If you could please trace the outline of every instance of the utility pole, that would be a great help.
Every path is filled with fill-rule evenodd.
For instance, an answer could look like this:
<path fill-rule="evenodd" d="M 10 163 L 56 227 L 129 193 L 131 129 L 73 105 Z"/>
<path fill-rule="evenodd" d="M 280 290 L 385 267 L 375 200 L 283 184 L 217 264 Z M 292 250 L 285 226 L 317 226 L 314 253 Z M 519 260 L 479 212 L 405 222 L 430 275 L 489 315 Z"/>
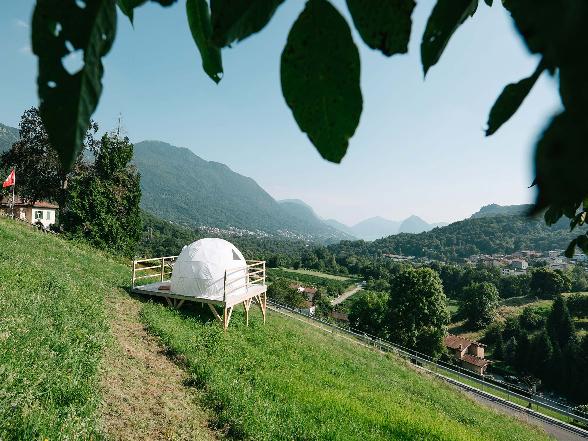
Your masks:
<path fill-rule="evenodd" d="M 16 166 L 13 166 L 14 180 L 12 187 L 12 194 L 11 207 L 12 217 L 14 220 L 15 216 L 15 190 L 16 176 L 15 169 L 16 171 Z"/>

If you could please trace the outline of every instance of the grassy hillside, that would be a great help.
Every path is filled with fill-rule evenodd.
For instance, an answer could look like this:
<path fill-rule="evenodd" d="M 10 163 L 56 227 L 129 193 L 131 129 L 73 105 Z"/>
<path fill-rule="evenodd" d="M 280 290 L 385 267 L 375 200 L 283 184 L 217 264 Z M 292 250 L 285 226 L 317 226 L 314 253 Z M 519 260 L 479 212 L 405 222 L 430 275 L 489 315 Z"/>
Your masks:
<path fill-rule="evenodd" d="M 128 283 L 129 267 L 88 247 L 40 233 L 24 225 L 0 217 L 0 367 L 0 439 L 81 439 L 126 438 L 119 432 L 104 432 L 104 414 L 111 419 L 108 427 L 149 438 L 146 427 L 154 421 L 161 436 L 166 433 L 173 438 L 175 429 L 187 420 L 202 418 L 195 401 L 185 395 L 185 390 L 198 389 L 211 415 L 207 417 L 237 439 L 337 439 L 536 440 L 547 439 L 534 429 L 478 405 L 441 382 L 418 373 L 398 359 L 375 352 L 273 313 L 264 327 L 257 313 L 246 329 L 240 310 L 234 313 L 230 329 L 224 334 L 208 310 L 195 305 L 176 311 L 148 300 L 142 303 L 128 297 L 122 289 Z M 172 370 L 156 345 L 135 346 L 148 339 L 139 323 L 128 322 L 132 308 L 141 309 L 142 320 L 182 362 L 191 377 L 187 382 Z M 113 399 L 119 400 L 108 410 L 101 409 Z M 157 395 L 172 389 L 174 398 Z M 112 295 L 116 300 L 118 311 L 112 309 Z M 173 389 L 165 380 L 174 377 Z M 112 356 L 118 369 L 112 373 Z"/>
<path fill-rule="evenodd" d="M 399 360 L 356 345 L 340 337 L 325 334 L 300 322 L 270 313 L 267 325 L 262 325 L 259 317 L 254 317 L 246 329 L 241 312 L 236 310 L 227 333 L 219 332 L 219 324 L 212 321 L 208 309 L 196 307 L 180 311 L 171 310 L 159 304 L 152 303 L 145 306 L 142 316 L 150 330 L 161 337 L 165 344 L 186 363 L 195 384 L 204 389 L 207 404 L 216 410 L 217 424 L 229 427 L 229 434 L 239 438 L 265 440 L 290 439 L 397 440 L 539 440 L 547 438 L 538 431 L 480 406 L 441 382 L 417 373 Z"/>
<path fill-rule="evenodd" d="M 104 306 L 104 293 L 125 282 L 129 276 L 126 267 L 108 259 L 92 248 L 67 242 L 0 217 L 0 341 L 0 439 L 95 439 L 99 436 L 97 420 L 97 407 L 100 403 L 98 370 L 101 356 L 109 335 Z"/>

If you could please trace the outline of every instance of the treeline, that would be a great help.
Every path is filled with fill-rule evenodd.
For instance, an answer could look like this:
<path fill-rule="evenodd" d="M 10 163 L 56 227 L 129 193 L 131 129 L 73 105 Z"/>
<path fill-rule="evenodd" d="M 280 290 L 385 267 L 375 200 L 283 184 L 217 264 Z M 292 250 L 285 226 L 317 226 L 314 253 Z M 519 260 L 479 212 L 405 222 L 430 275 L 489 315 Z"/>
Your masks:
<path fill-rule="evenodd" d="M 107 133 L 97 139 L 98 125 L 92 122 L 84 137 L 83 150 L 78 153 L 71 168 L 65 168 L 51 144 L 37 108 L 31 108 L 22 115 L 19 127 L 19 139 L 12 144 L 11 148 L 0 155 L 0 168 L 6 170 L 16 167 L 16 195 L 27 202 L 48 201 L 59 204 L 58 223 L 52 227 L 71 238 L 82 239 L 94 246 L 115 254 L 132 256 L 141 234 L 141 223 L 139 206 L 141 195 L 139 175 L 132 163 L 133 146 L 126 137 L 121 137 L 116 133 Z"/>
<path fill-rule="evenodd" d="M 404 255 L 446 261 L 458 261 L 475 254 L 493 254 L 497 253 L 508 254 L 522 250 L 546 251 L 556 249 L 565 249 L 569 243 L 576 235 L 569 232 L 569 225 L 564 219 L 552 226 L 547 226 L 542 218 L 531 218 L 520 216 L 493 216 L 495 217 L 472 218 L 457 222 L 419 234 L 398 234 L 371 242 L 359 241 L 342 241 L 338 244 L 329 246 L 330 250 L 338 256 L 352 255 L 361 256 L 381 256 L 387 253 Z"/>
<path fill-rule="evenodd" d="M 572 314 L 579 318 L 588 318 L 588 295 L 574 295 L 567 300 L 559 294 L 549 311 L 530 307 L 525 308 L 520 316 L 509 318 L 505 324 L 496 323 L 487 330 L 484 341 L 493 347 L 492 358 L 506 362 L 520 373 L 538 378 L 544 386 L 564 394 L 576 402 L 588 402 L 588 343 L 588 334 L 581 338 L 576 330 Z M 572 313 L 567 305 L 572 306 Z"/>
<path fill-rule="evenodd" d="M 340 295 L 354 283 L 348 280 L 338 280 L 307 274 L 297 273 L 277 268 L 269 268 L 267 271 L 269 281 L 273 281 L 277 279 L 286 279 L 291 281 L 294 283 L 299 283 L 307 287 L 319 287 L 325 290 L 326 295 L 330 297 L 336 297 Z"/>

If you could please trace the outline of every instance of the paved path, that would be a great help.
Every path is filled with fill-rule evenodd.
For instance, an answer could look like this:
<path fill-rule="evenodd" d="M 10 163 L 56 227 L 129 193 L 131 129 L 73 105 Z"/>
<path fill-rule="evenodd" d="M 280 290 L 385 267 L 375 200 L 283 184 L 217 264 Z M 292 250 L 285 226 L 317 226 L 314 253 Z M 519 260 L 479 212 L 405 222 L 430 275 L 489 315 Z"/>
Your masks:
<path fill-rule="evenodd" d="M 559 441 L 585 441 L 587 438 L 575 433 L 568 431 L 561 427 L 555 425 L 549 424 L 543 420 L 527 413 L 505 405 L 500 401 L 493 400 L 471 391 L 466 391 L 466 393 L 474 399 L 482 404 L 495 409 L 499 411 L 513 416 L 528 423 L 541 427 L 544 431 Z"/>
<path fill-rule="evenodd" d="M 346 291 L 336 298 L 331 301 L 331 305 L 334 306 L 341 303 L 362 289 L 362 286 L 358 284 Z"/>

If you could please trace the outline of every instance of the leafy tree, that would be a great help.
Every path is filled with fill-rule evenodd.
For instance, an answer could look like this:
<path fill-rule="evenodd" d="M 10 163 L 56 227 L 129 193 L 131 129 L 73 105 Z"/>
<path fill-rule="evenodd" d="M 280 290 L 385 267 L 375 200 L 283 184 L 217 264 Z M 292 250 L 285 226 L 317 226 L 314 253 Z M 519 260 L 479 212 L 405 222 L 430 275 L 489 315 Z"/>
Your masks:
<path fill-rule="evenodd" d="M 498 337 L 494 345 L 493 358 L 500 360 L 503 360 L 505 356 L 505 345 L 501 334 L 498 334 Z"/>
<path fill-rule="evenodd" d="M 544 329 L 541 332 L 534 336 L 531 342 L 530 357 L 532 361 L 532 370 L 540 377 L 544 377 L 548 375 L 548 371 L 553 354 L 553 346 L 548 332 Z"/>
<path fill-rule="evenodd" d="M 464 289 L 462 301 L 460 307 L 460 315 L 467 319 L 471 326 L 478 328 L 488 325 L 494 319 L 498 305 L 500 300 L 498 290 L 494 284 L 487 282 L 481 283 L 472 283 Z"/>
<path fill-rule="evenodd" d="M 575 293 L 568 297 L 566 301 L 569 310 L 571 315 L 576 317 L 583 318 L 588 317 L 588 295 L 586 294 Z"/>
<path fill-rule="evenodd" d="M 96 247 L 129 256 L 133 254 L 137 243 L 141 236 L 141 221 L 139 204 L 141 195 L 139 174 L 130 163 L 133 156 L 133 146 L 127 138 L 122 139 L 114 134 L 105 134 L 99 143 L 93 147 L 94 162 L 75 175 L 70 184 L 66 206 L 62 213 L 62 221 L 64 230 L 73 237 L 82 237 Z"/>
<path fill-rule="evenodd" d="M 542 299 L 551 299 L 565 290 L 566 286 L 566 280 L 562 277 L 561 273 L 555 271 L 548 268 L 538 268 L 533 271 L 531 276 L 530 287 L 531 293 Z"/>
<path fill-rule="evenodd" d="M 519 297 L 527 295 L 529 291 L 530 279 L 530 274 L 525 274 L 521 275 L 509 276 L 501 277 L 498 287 L 501 298 L 506 298 Z"/>
<path fill-rule="evenodd" d="M 505 346 L 504 357 L 505 361 L 511 365 L 515 365 L 517 357 L 518 343 L 515 337 L 513 335 L 507 342 Z"/>
<path fill-rule="evenodd" d="M 523 311 L 519 317 L 519 321 L 522 328 L 527 331 L 533 331 L 541 329 L 545 324 L 546 321 L 544 316 L 535 308 L 528 306 L 523 309 Z"/>
<path fill-rule="evenodd" d="M 384 338 L 386 337 L 386 318 L 388 311 L 388 302 L 389 294 L 382 292 L 363 291 L 351 305 L 348 316 L 351 326 L 366 333 Z"/>
<path fill-rule="evenodd" d="M 24 111 L 19 124 L 19 140 L 14 143 L 11 149 L 0 155 L 0 165 L 5 168 L 16 167 L 18 195 L 31 202 L 42 200 L 57 202 L 61 207 L 64 203 L 67 190 L 67 182 L 78 170 L 82 161 L 81 151 L 76 157 L 74 169 L 67 173 L 61 164 L 57 152 L 53 149 L 46 131 L 38 109 L 34 107 Z M 84 148 L 89 148 L 96 143 L 94 136 L 98 129 L 97 125 L 92 121 L 85 136 Z"/>
<path fill-rule="evenodd" d="M 566 272 L 567 275 L 571 281 L 571 292 L 577 292 L 588 291 L 588 274 L 585 269 L 581 266 L 577 265 L 573 265 L 570 270 Z"/>
<path fill-rule="evenodd" d="M 387 325 L 389 334 L 392 340 L 400 345 L 418 350 L 436 356 L 443 352 L 443 338 L 450 318 L 441 280 L 436 272 L 428 268 L 409 268 L 402 271 L 391 280 L 391 290 L 388 305 L 388 314 Z"/>
<path fill-rule="evenodd" d="M 555 299 L 548 317 L 546 326 L 552 341 L 562 348 L 572 339 L 576 339 L 575 327 L 563 296 L 559 295 Z"/>
<path fill-rule="evenodd" d="M 278 303 L 284 304 L 291 307 L 297 308 L 302 306 L 306 300 L 303 294 L 297 290 L 290 287 L 291 282 L 286 279 L 276 279 L 268 288 L 268 297 Z"/>

